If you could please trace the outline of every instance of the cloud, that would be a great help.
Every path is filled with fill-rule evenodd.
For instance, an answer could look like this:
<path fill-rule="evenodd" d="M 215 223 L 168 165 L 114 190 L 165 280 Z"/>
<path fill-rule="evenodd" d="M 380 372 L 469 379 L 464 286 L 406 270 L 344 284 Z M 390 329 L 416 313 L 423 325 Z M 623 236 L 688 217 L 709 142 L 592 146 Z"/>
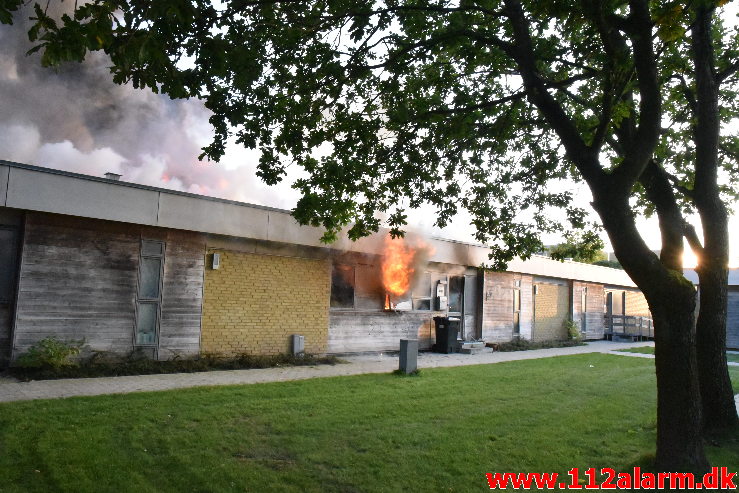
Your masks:
<path fill-rule="evenodd" d="M 102 53 L 93 53 L 82 63 L 68 63 L 56 70 L 41 67 L 38 55 L 25 56 L 31 46 L 27 39 L 29 10 L 17 16 L 16 25 L 0 27 L 0 123 L 0 159 L 14 161 L 99 176 L 109 171 L 120 173 L 123 180 L 161 187 L 284 208 L 292 208 L 298 198 L 287 182 L 273 189 L 264 185 L 254 176 L 259 153 L 229 148 L 229 155 L 222 164 L 199 162 L 197 157 L 213 135 L 208 120 L 210 113 L 198 100 L 171 100 L 167 96 L 112 83 L 109 70 L 110 60 Z M 71 8 L 67 3 L 56 8 Z"/>

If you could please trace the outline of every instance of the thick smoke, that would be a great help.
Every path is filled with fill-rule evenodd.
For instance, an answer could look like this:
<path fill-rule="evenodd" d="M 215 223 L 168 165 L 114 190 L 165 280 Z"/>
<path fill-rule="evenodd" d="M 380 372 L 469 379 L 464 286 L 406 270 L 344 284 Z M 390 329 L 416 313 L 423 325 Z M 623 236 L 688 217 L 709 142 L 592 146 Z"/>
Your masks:
<path fill-rule="evenodd" d="M 211 134 L 208 122 L 209 112 L 197 100 L 175 100 L 127 85 L 121 86 L 112 83 L 107 56 L 94 52 L 84 63 L 69 63 L 56 70 L 41 67 L 38 54 L 26 56 L 31 45 L 27 38 L 29 10 L 16 15 L 13 27 L 0 24 L 0 159 L 100 176 L 109 171 L 122 174 L 122 180 L 236 200 L 288 208 L 295 204 L 295 193 L 286 185 L 271 189 L 259 182 L 254 173 L 258 154 L 232 146 L 222 164 L 197 161 L 201 147 L 209 142 Z"/>

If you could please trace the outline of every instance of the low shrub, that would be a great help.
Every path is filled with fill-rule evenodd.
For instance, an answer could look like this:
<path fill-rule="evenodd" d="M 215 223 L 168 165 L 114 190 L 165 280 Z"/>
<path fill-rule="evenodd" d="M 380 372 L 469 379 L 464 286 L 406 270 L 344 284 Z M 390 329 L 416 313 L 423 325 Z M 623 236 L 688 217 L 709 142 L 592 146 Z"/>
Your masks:
<path fill-rule="evenodd" d="M 32 346 L 18 358 L 17 364 L 21 367 L 31 369 L 47 369 L 58 370 L 64 367 L 78 366 L 78 362 L 72 358 L 78 356 L 85 341 L 71 341 L 67 342 L 59 340 L 54 337 L 48 337 L 42 339 Z"/>
<path fill-rule="evenodd" d="M 582 341 L 582 333 L 577 323 L 572 320 L 568 319 L 563 324 L 565 329 L 566 329 L 569 340 L 578 341 Z"/>
<path fill-rule="evenodd" d="M 202 372 L 211 371 L 265 368 L 285 366 L 307 366 L 323 364 L 333 365 L 343 361 L 333 356 L 316 356 L 312 355 L 294 356 L 285 354 L 264 356 L 260 355 L 241 354 L 227 357 L 218 355 L 208 354 L 193 358 L 183 357 L 176 357 L 170 360 L 160 361 L 149 359 L 137 353 L 132 353 L 123 357 L 111 353 L 96 352 L 92 356 L 73 365 L 49 366 L 21 366 L 8 368 L 6 374 L 22 380 L 33 380 L 135 375 Z"/>
<path fill-rule="evenodd" d="M 499 343 L 497 350 L 503 352 L 523 351 L 528 350 L 542 349 L 564 347 L 569 347 L 585 345 L 581 340 L 571 340 L 549 341 L 534 342 L 524 339 L 519 338 L 508 342 Z"/>

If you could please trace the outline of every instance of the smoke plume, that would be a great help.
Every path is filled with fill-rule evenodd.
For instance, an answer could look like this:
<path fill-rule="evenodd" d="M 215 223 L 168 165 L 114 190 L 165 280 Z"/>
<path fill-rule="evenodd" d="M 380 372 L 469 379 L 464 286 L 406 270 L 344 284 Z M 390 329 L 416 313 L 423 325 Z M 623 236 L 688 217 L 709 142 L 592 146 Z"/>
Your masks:
<path fill-rule="evenodd" d="M 197 100 L 175 100 L 127 85 L 112 84 L 107 55 L 93 52 L 83 63 L 69 63 L 56 70 L 41 67 L 38 54 L 26 55 L 31 46 L 27 34 L 29 9 L 16 14 L 14 26 L 0 25 L 0 127 L 0 159 L 99 176 L 109 171 L 121 174 L 122 180 L 207 195 L 290 209 L 295 203 L 295 194 L 287 184 L 274 188 L 267 188 L 254 175 L 258 153 L 236 148 L 230 149 L 222 164 L 197 161 L 201 147 L 210 141 L 209 111 Z"/>

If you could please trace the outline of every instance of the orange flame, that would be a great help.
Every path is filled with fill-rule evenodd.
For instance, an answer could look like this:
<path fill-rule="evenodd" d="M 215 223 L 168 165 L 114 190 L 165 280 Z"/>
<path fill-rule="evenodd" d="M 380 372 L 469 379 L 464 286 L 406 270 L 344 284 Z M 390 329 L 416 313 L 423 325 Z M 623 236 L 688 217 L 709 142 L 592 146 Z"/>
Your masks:
<path fill-rule="evenodd" d="M 383 284 L 387 292 L 395 296 L 400 296 L 408 292 L 414 272 L 413 262 L 415 254 L 414 249 L 408 247 L 402 239 L 393 239 L 388 235 L 385 240 L 385 254 L 382 265 L 382 274 Z M 388 298 L 385 305 L 390 303 Z"/>

